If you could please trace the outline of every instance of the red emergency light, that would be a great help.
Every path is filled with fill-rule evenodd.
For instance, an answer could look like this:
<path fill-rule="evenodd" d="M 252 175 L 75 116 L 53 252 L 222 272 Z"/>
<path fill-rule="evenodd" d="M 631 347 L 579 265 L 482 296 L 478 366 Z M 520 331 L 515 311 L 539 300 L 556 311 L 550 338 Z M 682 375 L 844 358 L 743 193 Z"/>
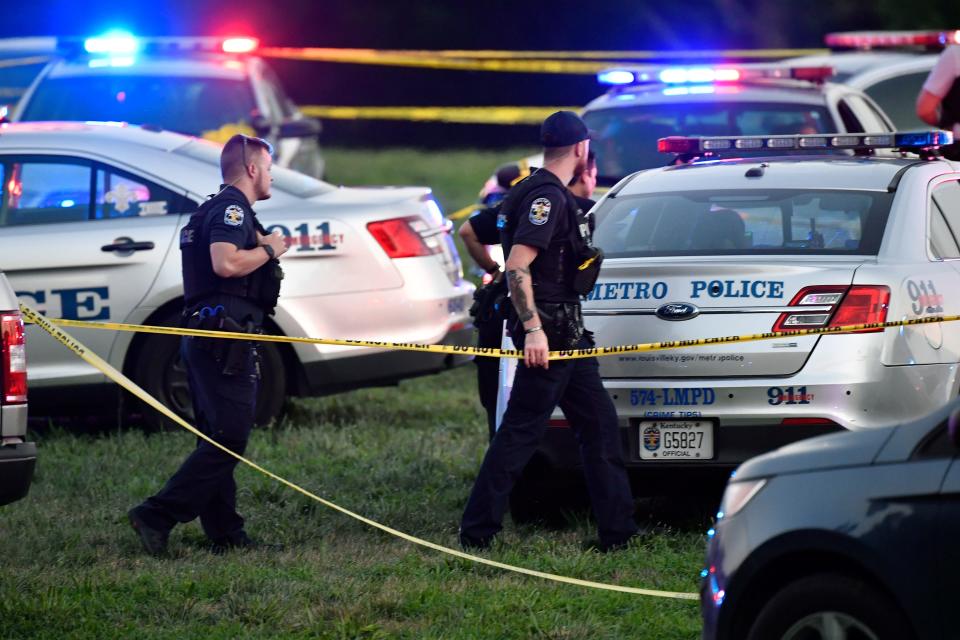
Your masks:
<path fill-rule="evenodd" d="M 825 36 L 825 44 L 831 48 L 843 48 L 867 50 L 874 49 L 916 47 L 936 48 L 954 44 L 960 44 L 960 30 L 946 30 L 944 31 L 876 31 L 846 32 L 830 33 Z"/>
<path fill-rule="evenodd" d="M 260 44 L 258 38 L 244 37 L 233 37 L 223 40 L 221 47 L 224 53 L 250 53 L 256 50 Z"/>

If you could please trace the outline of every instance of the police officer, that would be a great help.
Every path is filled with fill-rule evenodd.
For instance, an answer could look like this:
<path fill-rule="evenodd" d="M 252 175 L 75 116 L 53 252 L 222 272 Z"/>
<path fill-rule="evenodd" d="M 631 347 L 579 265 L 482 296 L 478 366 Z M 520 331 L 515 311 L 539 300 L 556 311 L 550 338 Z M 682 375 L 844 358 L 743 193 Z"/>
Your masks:
<path fill-rule="evenodd" d="M 578 207 L 585 213 L 589 211 L 594 206 L 595 201 L 591 199 L 596 188 L 598 172 L 595 151 L 589 150 L 586 163 L 582 171 L 572 179 L 568 186 L 568 188 L 573 195 Z"/>
<path fill-rule="evenodd" d="M 639 532 L 633 517 L 633 501 L 623 461 L 617 417 L 612 401 L 602 385 L 596 358 L 549 361 L 549 350 L 593 347 L 592 335 L 583 328 L 579 300 L 592 288 L 602 256 L 590 243 L 587 221 L 565 187 L 585 166 L 589 149 L 589 130 L 574 112 L 560 111 L 545 119 L 540 133 L 544 149 L 544 167 L 514 186 L 502 204 L 499 218 L 512 310 L 508 324 L 513 340 L 524 353 L 524 366 L 518 366 L 509 402 L 500 426 L 484 458 L 461 521 L 460 542 L 465 549 L 487 548 L 501 528 L 511 489 L 538 446 L 552 411 L 559 405 L 570 422 L 578 442 L 602 551 L 620 548 Z"/>
<path fill-rule="evenodd" d="M 498 208 L 488 207 L 478 211 L 460 227 L 458 233 L 469 253 L 479 267 L 492 276 L 491 282 L 475 291 L 475 304 L 471 309 L 477 331 L 477 346 L 483 348 L 500 348 L 502 341 L 504 314 L 506 303 L 506 291 L 500 266 L 488 253 L 486 247 L 500 243 L 500 234 L 497 224 Z M 487 415 L 488 435 L 491 441 L 496 430 L 496 413 L 500 359 L 486 356 L 478 356 L 473 359 L 477 369 L 478 395 Z"/>
<path fill-rule="evenodd" d="M 185 298 L 184 325 L 191 328 L 259 333 L 265 314 L 274 312 L 282 274 L 277 260 L 288 248 L 280 234 L 267 234 L 257 220 L 251 204 L 271 196 L 272 147 L 262 139 L 237 134 L 226 143 L 221 154 L 221 169 L 225 185 L 195 213 L 180 234 Z M 245 533 L 244 520 L 236 511 L 236 486 L 233 473 L 238 460 L 199 438 L 197 446 L 160 492 L 129 511 L 128 516 L 146 551 L 152 555 L 164 554 L 170 529 L 198 517 L 215 553 L 232 548 L 259 546 Z M 187 337 L 182 340 L 181 353 L 187 369 L 198 430 L 238 454 L 244 453 L 254 420 L 256 395 L 259 375 L 254 342 Z"/>
<path fill-rule="evenodd" d="M 924 123 L 954 132 L 955 139 L 960 139 L 960 82 L 957 81 L 960 76 L 960 45 L 950 45 L 945 48 L 927 78 L 917 98 L 916 107 L 917 115 Z M 941 148 L 941 154 L 950 159 L 960 159 L 960 152 L 956 143 Z"/>

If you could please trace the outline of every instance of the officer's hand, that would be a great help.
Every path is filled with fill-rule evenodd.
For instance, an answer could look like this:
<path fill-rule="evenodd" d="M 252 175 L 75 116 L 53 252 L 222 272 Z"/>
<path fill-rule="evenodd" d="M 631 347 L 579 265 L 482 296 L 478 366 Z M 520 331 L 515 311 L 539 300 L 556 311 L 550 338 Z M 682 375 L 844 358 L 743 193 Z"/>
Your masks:
<path fill-rule="evenodd" d="M 288 246 L 283 235 L 279 230 L 275 230 L 272 234 L 267 235 L 262 238 L 261 244 L 269 244 L 273 249 L 276 257 L 279 257 L 288 251 Z"/>
<path fill-rule="evenodd" d="M 527 367 L 542 367 L 548 370 L 549 362 L 549 347 L 546 335 L 542 330 L 526 335 L 524 350 L 524 360 Z"/>

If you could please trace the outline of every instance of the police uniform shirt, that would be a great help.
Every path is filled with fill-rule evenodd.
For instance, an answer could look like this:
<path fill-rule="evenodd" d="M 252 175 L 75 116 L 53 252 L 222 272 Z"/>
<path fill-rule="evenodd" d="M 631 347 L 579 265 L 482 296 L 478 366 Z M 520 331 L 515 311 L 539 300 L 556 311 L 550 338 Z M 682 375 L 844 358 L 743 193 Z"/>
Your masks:
<path fill-rule="evenodd" d="M 574 213 L 568 210 L 566 189 L 558 184 L 547 184 L 536 189 L 525 197 L 515 211 L 516 225 L 512 239 L 504 243 L 505 255 L 509 255 L 510 248 L 517 243 L 536 248 L 540 251 L 531 266 L 535 302 L 577 302 L 580 298 L 572 289 L 570 283 L 574 259 L 569 241 L 571 219 Z"/>
<path fill-rule="evenodd" d="M 236 308 L 227 310 L 228 314 L 238 320 L 247 316 L 258 316 L 262 314 L 251 313 L 252 305 L 228 298 L 214 292 L 221 291 L 224 279 L 214 273 L 209 246 L 216 242 L 224 242 L 234 245 L 240 250 L 253 249 L 258 245 L 254 212 L 247 202 L 246 196 L 236 187 L 221 185 L 221 191 L 207 204 L 203 221 L 198 221 L 202 228 L 191 230 L 192 224 L 185 228 L 181 236 L 181 249 L 184 253 L 184 279 L 185 297 L 188 303 L 203 302 L 222 304 Z M 205 246 L 200 246 L 205 238 Z M 188 269 L 188 261 L 192 263 Z"/>
<path fill-rule="evenodd" d="M 478 211 L 470 217 L 469 221 L 477 239 L 481 244 L 488 245 L 495 245 L 500 243 L 500 232 L 497 226 L 497 219 L 498 211 L 494 208 L 486 208 Z"/>

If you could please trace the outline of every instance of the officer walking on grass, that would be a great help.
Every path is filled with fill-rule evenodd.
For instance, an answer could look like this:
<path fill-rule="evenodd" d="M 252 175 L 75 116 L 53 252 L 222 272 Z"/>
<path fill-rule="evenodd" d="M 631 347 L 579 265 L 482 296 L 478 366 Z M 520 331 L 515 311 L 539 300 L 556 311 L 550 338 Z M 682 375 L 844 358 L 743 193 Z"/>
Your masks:
<path fill-rule="evenodd" d="M 262 139 L 237 134 L 226 143 L 220 157 L 224 186 L 193 215 L 180 236 L 185 296 L 184 325 L 188 328 L 259 333 L 266 314 L 273 313 L 283 275 L 277 260 L 288 248 L 280 234 L 267 234 L 257 220 L 251 204 L 271 197 L 272 147 Z M 178 523 L 186 523 L 198 517 L 214 552 L 259 546 L 245 533 L 244 520 L 236 511 L 236 486 L 233 474 L 238 460 L 200 438 L 197 446 L 160 492 L 130 510 L 128 516 L 146 551 L 153 556 L 165 553 L 170 530 Z M 181 353 L 187 368 L 197 428 L 206 435 L 242 456 L 254 423 L 259 370 L 254 341 L 186 337 L 182 340 Z"/>
<path fill-rule="evenodd" d="M 503 191 L 491 205 L 479 210 L 463 223 L 458 232 L 467 250 L 477 265 L 493 278 L 490 282 L 477 289 L 474 295 L 475 302 L 471 311 L 477 331 L 477 346 L 481 348 L 500 348 L 508 303 L 506 299 L 507 287 L 499 264 L 487 252 L 487 246 L 500 244 L 500 231 L 497 224 L 501 201 L 513 184 L 530 174 L 515 163 L 509 163 L 498 168 L 494 176 L 497 188 Z M 496 431 L 498 390 L 499 386 L 499 358 L 479 356 L 473 360 L 477 368 L 478 392 L 480 401 L 487 414 L 488 436 L 491 441 Z M 590 199 L 595 189 L 597 181 L 597 166 L 594 151 L 589 151 L 585 169 L 570 181 L 568 188 L 582 211 L 588 212 L 595 203 Z M 591 232 L 593 220 L 590 216 Z"/>
<path fill-rule="evenodd" d="M 600 551 L 619 549 L 638 533 L 632 496 L 623 461 L 617 417 L 612 401 L 602 385 L 596 358 L 550 361 L 548 351 L 593 347 L 592 334 L 583 327 L 579 298 L 589 292 L 596 280 L 603 254 L 591 245 L 588 221 L 565 186 L 586 168 L 589 146 L 589 130 L 574 112 L 560 111 L 545 119 L 540 133 L 544 149 L 544 166 L 513 187 L 501 205 L 499 219 L 512 311 L 507 324 L 513 341 L 524 354 L 524 366 L 518 367 L 509 401 L 501 425 L 487 451 L 461 520 L 460 543 L 466 549 L 486 549 L 500 530 L 512 487 L 537 448 L 554 408 L 559 405 L 572 426 L 579 445 L 588 491 L 598 526 Z"/>

